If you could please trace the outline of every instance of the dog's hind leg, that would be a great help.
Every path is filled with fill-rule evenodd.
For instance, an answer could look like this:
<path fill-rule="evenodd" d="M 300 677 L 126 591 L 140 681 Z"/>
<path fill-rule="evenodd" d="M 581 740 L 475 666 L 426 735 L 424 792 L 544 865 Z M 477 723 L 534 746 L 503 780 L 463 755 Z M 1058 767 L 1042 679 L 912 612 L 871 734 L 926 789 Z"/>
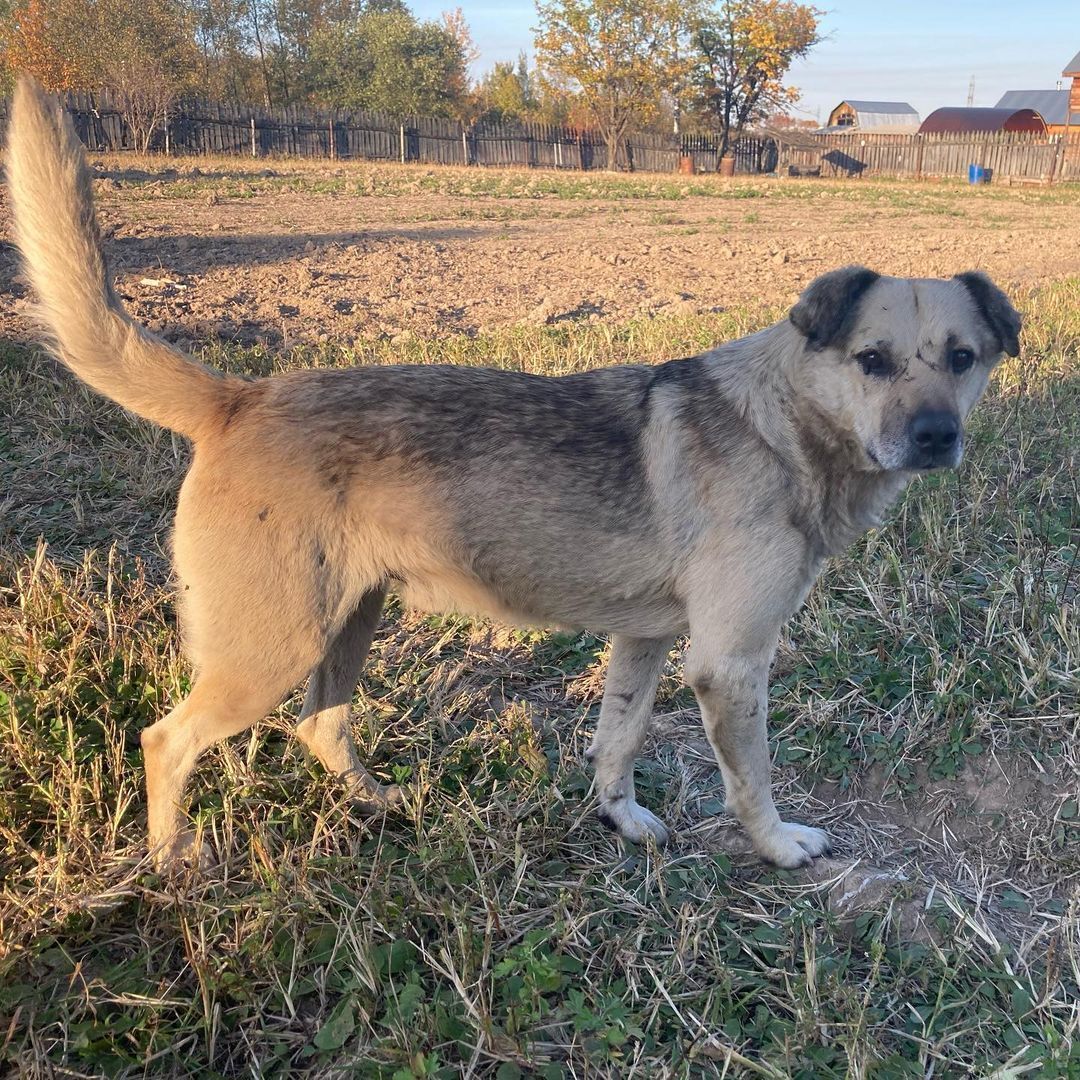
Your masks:
<path fill-rule="evenodd" d="M 376 811 L 401 801 L 401 788 L 382 786 L 365 770 L 358 757 L 350 726 L 350 705 L 379 620 L 386 593 L 385 587 L 381 586 L 366 593 L 331 644 L 322 660 L 312 673 L 296 733 L 299 739 L 329 772 L 342 778 L 349 786 L 358 803 Z"/>
<path fill-rule="evenodd" d="M 217 468 L 212 446 L 196 448 L 195 463 L 180 493 L 173 547 L 179 584 L 178 601 L 185 649 L 197 673 L 191 693 L 175 710 L 142 733 L 147 788 L 150 846 L 160 866 L 188 857 L 192 838 L 182 830 L 185 816 L 182 804 L 186 783 L 202 752 L 219 741 L 242 732 L 272 711 L 315 665 L 345 621 L 350 605 L 344 588 L 321 564 L 322 548 L 282 508 L 229 485 L 238 472 Z"/>
<path fill-rule="evenodd" d="M 599 798 L 599 814 L 602 821 L 631 841 L 640 842 L 650 836 L 660 845 L 667 841 L 668 831 L 660 819 L 637 803 L 633 776 L 634 762 L 646 736 L 661 668 L 674 639 L 640 639 L 616 635 L 612 639 L 612 648 L 598 726 L 592 744 L 587 753 L 595 768 L 595 789 Z"/>
<path fill-rule="evenodd" d="M 148 805 L 149 847 L 157 865 L 162 868 L 187 860 L 200 863 L 201 853 L 193 851 L 193 833 L 184 829 L 183 801 L 186 784 L 202 752 L 217 742 L 243 731 L 272 711 L 298 680 L 298 672 L 289 669 L 250 671 L 221 662 L 201 672 L 188 697 L 160 721 L 143 730 L 141 737 L 144 756 Z"/>

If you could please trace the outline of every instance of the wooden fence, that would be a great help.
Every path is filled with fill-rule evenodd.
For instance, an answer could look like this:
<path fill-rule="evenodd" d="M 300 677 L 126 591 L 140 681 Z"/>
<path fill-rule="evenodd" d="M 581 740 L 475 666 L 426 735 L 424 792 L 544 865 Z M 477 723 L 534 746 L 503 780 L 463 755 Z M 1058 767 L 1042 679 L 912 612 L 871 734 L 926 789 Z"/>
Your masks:
<path fill-rule="evenodd" d="M 151 149 L 178 154 L 217 154 L 256 157 L 291 156 L 337 159 L 349 158 L 422 163 L 584 170 L 607 169 L 609 149 L 595 130 L 527 123 L 482 122 L 469 126 L 447 118 L 403 117 L 366 110 L 322 111 L 298 107 L 269 110 L 189 99 L 177 102 L 151 142 Z M 676 172 L 682 158 L 690 158 L 696 172 L 716 171 L 718 164 L 718 144 L 711 137 L 632 133 L 621 145 L 618 168 L 646 172 Z M 109 94 L 69 94 L 65 100 L 80 138 L 89 149 L 102 152 L 134 149 L 132 133 Z M 737 173 L 757 173 L 776 169 L 778 147 L 770 137 L 750 137 L 738 140 L 733 147 Z M 0 124 L 6 124 L 8 102 L 0 102 Z"/>
<path fill-rule="evenodd" d="M 1080 130 L 1065 136 L 1045 136 L 1028 133 L 956 133 L 920 135 L 840 134 L 792 137 L 790 143 L 780 134 L 779 168 L 782 173 L 803 174 L 809 172 L 828 177 L 888 176 L 902 178 L 949 177 L 967 178 L 970 165 L 978 165 L 985 171 L 988 181 L 1048 183 L 1059 181 L 1080 181 Z"/>
<path fill-rule="evenodd" d="M 181 154 L 217 154 L 256 157 L 284 156 L 576 170 L 607 169 L 608 149 L 596 131 L 531 123 L 516 124 L 488 122 L 466 125 L 447 118 L 400 117 L 374 111 L 321 111 L 297 107 L 273 110 L 225 105 L 191 99 L 178 102 L 156 134 L 151 148 Z M 819 175 L 826 177 L 966 177 L 971 164 L 982 166 L 991 181 L 1037 182 L 1080 181 L 1080 134 L 1078 130 L 1067 138 L 1026 133 L 921 135 L 766 133 L 740 138 L 732 147 L 737 174 Z M 711 136 L 633 133 L 621 145 L 617 167 L 642 172 L 675 172 L 687 160 L 695 172 L 715 172 L 719 165 L 718 145 Z M 68 95 L 67 103 L 81 140 L 93 151 L 131 150 L 135 141 L 117 106 L 107 93 Z M 7 102 L 0 102 L 0 124 L 6 123 Z"/>

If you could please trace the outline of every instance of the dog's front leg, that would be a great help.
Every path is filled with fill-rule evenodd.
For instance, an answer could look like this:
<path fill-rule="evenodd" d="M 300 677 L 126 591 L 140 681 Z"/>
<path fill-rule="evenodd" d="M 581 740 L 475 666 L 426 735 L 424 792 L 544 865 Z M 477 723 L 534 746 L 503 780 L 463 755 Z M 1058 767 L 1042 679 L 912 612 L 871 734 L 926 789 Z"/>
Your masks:
<path fill-rule="evenodd" d="M 587 753 L 595 768 L 595 789 L 599 798 L 598 814 L 603 822 L 632 842 L 641 842 L 650 836 L 661 846 L 668 840 L 668 830 L 658 817 L 637 803 L 633 773 L 635 759 L 646 737 L 661 668 L 674 639 L 639 639 L 615 634 L 613 641 L 598 725 L 593 741 Z"/>
<path fill-rule="evenodd" d="M 772 799 L 770 780 L 770 757 L 767 742 L 767 678 L 773 647 L 759 653 L 732 652 L 726 635 L 691 626 L 692 641 L 685 674 L 699 701 L 705 729 L 724 779 L 727 805 L 743 824 L 762 858 L 780 867 L 791 868 L 808 865 L 813 858 L 829 852 L 828 835 L 821 830 L 781 820 Z"/>

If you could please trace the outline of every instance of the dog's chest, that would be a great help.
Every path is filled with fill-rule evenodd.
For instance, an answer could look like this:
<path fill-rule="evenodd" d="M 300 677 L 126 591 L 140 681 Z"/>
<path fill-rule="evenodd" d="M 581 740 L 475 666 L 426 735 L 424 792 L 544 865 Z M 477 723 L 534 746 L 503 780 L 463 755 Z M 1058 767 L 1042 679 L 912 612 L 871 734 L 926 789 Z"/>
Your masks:
<path fill-rule="evenodd" d="M 840 554 L 869 529 L 881 527 L 887 512 L 908 483 L 906 475 L 886 475 L 857 473 L 853 472 L 835 479 L 833 483 L 822 489 L 820 497 L 812 513 L 808 515 L 803 529 L 817 557 L 826 557 Z"/>

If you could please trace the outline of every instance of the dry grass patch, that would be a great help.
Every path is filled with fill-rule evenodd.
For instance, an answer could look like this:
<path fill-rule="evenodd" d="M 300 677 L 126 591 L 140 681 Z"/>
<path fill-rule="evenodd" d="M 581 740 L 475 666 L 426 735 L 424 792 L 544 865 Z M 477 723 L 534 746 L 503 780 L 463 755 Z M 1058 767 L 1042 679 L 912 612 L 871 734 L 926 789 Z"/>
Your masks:
<path fill-rule="evenodd" d="M 0 1060 L 13 1075 L 423 1077 L 762 1075 L 771 1077 L 1076 1076 L 1080 1071 L 1080 870 L 1078 464 L 1080 438 L 1080 280 L 1019 296 L 1029 318 L 1024 356 L 1003 366 L 973 428 L 971 452 L 960 474 L 920 481 L 886 528 L 834 563 L 785 637 L 772 682 L 772 732 L 781 812 L 821 816 L 839 841 L 838 857 L 807 875 L 765 871 L 748 855 L 722 805 L 722 790 L 674 655 L 661 685 L 653 747 L 640 769 L 640 797 L 677 828 L 667 852 L 622 848 L 592 819 L 583 752 L 598 709 L 605 645 L 589 635 L 511 631 L 467 620 L 388 611 L 355 712 L 360 751 L 379 777 L 411 785 L 408 811 L 384 821 L 361 821 L 289 736 L 298 698 L 249 734 L 208 754 L 194 786 L 193 815 L 220 859 L 206 878 L 169 883 L 146 867 L 138 732 L 187 689 L 167 589 L 163 534 L 186 458 L 184 445 L 94 398 L 38 353 L 9 346 L 0 368 L 3 474 L 0 580 Z M 215 363 L 259 374 L 294 365 L 458 361 L 561 373 L 608 361 L 661 359 L 748 331 L 770 313 L 736 313 L 613 324 L 532 327 L 483 336 L 298 350 L 279 359 L 262 350 L 208 349 Z"/>

